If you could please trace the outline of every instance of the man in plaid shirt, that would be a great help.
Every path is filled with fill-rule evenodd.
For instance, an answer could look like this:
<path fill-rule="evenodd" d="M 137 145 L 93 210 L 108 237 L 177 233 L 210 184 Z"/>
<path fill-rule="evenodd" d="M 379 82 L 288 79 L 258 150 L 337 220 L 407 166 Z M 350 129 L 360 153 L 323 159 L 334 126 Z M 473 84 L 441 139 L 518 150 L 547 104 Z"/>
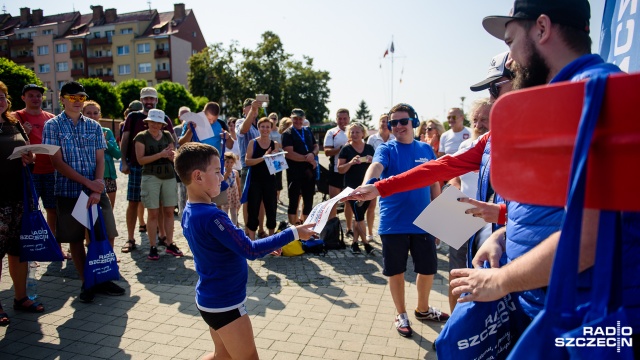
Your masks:
<path fill-rule="evenodd" d="M 64 112 L 45 123 L 43 133 L 43 144 L 47 144 L 60 146 L 60 150 L 50 157 L 56 170 L 55 177 L 55 188 L 57 219 L 56 237 L 59 243 L 69 243 L 73 261 L 81 279 L 84 281 L 84 267 L 86 256 L 84 241 L 86 228 L 72 217 L 72 212 L 80 193 L 84 191 L 89 197 L 87 208 L 97 203 L 102 208 L 108 238 L 114 238 L 118 235 L 111 205 L 105 191 L 105 184 L 103 179 L 104 167 L 104 152 L 106 144 L 100 124 L 93 120 L 82 115 L 83 104 L 87 97 L 83 86 L 76 82 L 68 82 L 60 89 L 60 101 L 64 107 Z M 123 295 L 125 290 L 109 280 L 90 289 L 81 288 L 79 299 L 84 302 L 93 302 L 95 291 L 111 295 Z"/>

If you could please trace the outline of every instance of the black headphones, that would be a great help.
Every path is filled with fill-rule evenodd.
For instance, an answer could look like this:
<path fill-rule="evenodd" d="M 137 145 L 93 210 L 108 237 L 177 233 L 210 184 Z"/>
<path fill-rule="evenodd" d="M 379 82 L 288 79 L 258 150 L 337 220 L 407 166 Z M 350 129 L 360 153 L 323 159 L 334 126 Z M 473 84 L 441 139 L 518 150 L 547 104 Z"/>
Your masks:
<path fill-rule="evenodd" d="M 409 110 L 409 114 L 413 113 L 415 117 L 410 117 L 411 123 L 413 128 L 415 128 L 419 127 L 420 123 L 419 117 L 417 113 L 411 105 L 404 103 L 400 103 L 393 107 L 395 108 L 401 106 L 407 107 Z M 387 126 L 390 131 L 392 130 L 391 121 L 391 113 L 386 114 L 388 115 L 389 119 L 387 123 Z"/>

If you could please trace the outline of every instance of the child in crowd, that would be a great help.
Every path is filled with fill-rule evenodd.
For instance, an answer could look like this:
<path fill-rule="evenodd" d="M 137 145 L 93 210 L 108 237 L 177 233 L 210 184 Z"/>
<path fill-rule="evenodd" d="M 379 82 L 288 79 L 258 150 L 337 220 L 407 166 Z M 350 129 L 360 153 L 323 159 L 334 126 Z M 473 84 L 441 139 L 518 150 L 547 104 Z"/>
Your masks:
<path fill-rule="evenodd" d="M 235 166 L 238 162 L 238 158 L 234 153 L 229 151 L 224 154 L 224 163 L 225 165 L 224 180 L 229 186 L 227 189 L 228 197 L 228 201 L 226 205 L 221 206 L 221 209 L 227 213 L 234 225 L 238 226 L 238 212 L 240 208 L 240 194 L 238 188 L 238 183 L 239 175 L 237 170 L 235 170 Z"/>
<path fill-rule="evenodd" d="M 175 159 L 175 169 L 187 188 L 188 198 L 182 217 L 183 232 L 193 253 L 195 268 L 199 276 L 199 280 L 196 286 L 196 304 L 204 320 L 210 327 L 210 331 L 216 350 L 204 358 L 258 359 L 251 322 L 245 308 L 248 267 L 246 259 L 254 259 L 264 256 L 296 239 L 308 239 L 313 233 L 312 228 L 314 224 L 292 226 L 272 236 L 252 242 L 245 234 L 243 230 L 235 226 L 227 215 L 213 204 L 211 199 L 218 195 L 223 178 L 218 150 L 207 144 L 189 142 L 181 146 Z"/>

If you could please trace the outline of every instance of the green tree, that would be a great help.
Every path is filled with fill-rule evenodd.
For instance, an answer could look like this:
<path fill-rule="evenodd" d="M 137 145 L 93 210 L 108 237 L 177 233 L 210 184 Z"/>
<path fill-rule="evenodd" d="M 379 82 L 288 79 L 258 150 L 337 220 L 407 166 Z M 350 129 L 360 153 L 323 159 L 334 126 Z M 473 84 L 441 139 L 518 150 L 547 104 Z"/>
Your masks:
<path fill-rule="evenodd" d="M 303 109 L 306 114 L 306 118 L 313 123 L 320 123 L 324 118 L 328 117 L 329 111 L 326 105 L 328 101 L 330 93 L 328 86 L 330 78 L 328 71 L 313 70 L 313 59 L 305 56 L 304 62 L 293 60 L 287 62 L 286 66 L 287 78 L 285 84 L 284 100 L 285 108 L 290 109 L 297 107 Z"/>
<path fill-rule="evenodd" d="M 130 79 L 121 82 L 115 86 L 120 96 L 122 103 L 125 108 L 129 105 L 131 101 L 140 100 L 140 91 L 142 88 L 147 87 L 147 81 L 140 79 Z M 166 105 L 166 99 L 162 94 L 158 94 L 158 102 L 156 108 L 164 110 Z"/>
<path fill-rule="evenodd" d="M 85 88 L 90 100 L 96 101 L 101 107 L 102 117 L 116 119 L 122 117 L 123 109 L 123 104 L 116 89 L 109 84 L 97 78 L 86 78 L 78 80 Z"/>
<path fill-rule="evenodd" d="M 27 84 L 36 84 L 42 86 L 42 82 L 37 77 L 33 71 L 10 60 L 6 58 L 0 58 L 0 80 L 8 87 L 10 100 L 11 100 L 13 111 L 25 108 L 25 103 L 22 101 L 21 96 L 22 88 Z"/>
<path fill-rule="evenodd" d="M 372 118 L 370 111 L 365 101 L 363 100 L 359 103 L 357 111 L 356 110 L 354 119 L 358 120 L 362 123 L 369 128 L 373 127 L 372 126 L 371 122 Z"/>
<path fill-rule="evenodd" d="M 191 111 L 196 112 L 198 112 L 205 108 L 204 107 L 209 101 L 210 100 L 206 97 L 202 96 L 194 96 L 195 104 L 196 102 L 195 108 L 191 108 Z M 221 104 L 220 104 L 221 106 L 223 105 Z"/>
<path fill-rule="evenodd" d="M 162 82 L 156 87 L 159 94 L 163 95 L 165 99 L 171 99 L 165 106 L 164 110 L 166 115 L 172 118 L 176 118 L 178 115 L 178 111 L 181 106 L 187 106 L 192 109 L 196 109 L 196 102 L 194 98 L 183 85 L 175 82 Z"/>

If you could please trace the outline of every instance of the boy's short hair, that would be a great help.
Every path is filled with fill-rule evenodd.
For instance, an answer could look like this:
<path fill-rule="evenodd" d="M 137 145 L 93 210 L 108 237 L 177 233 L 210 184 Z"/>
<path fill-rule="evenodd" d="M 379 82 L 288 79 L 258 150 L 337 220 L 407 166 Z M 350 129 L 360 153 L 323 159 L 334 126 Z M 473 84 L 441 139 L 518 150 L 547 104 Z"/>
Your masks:
<path fill-rule="evenodd" d="M 190 185 L 193 171 L 198 170 L 205 171 L 211 162 L 211 157 L 215 156 L 220 157 L 220 155 L 216 148 L 210 145 L 196 142 L 188 142 L 178 148 L 174 163 L 175 169 L 182 182 L 186 185 Z"/>
<path fill-rule="evenodd" d="M 203 112 L 208 113 L 210 113 L 215 116 L 219 115 L 220 111 L 220 107 L 218 103 L 214 102 L 209 102 L 204 106 L 203 111 Z"/>
<path fill-rule="evenodd" d="M 237 155 L 232 152 L 229 151 L 224 153 L 224 160 L 227 161 L 231 160 L 235 162 L 239 159 L 238 158 Z"/>

